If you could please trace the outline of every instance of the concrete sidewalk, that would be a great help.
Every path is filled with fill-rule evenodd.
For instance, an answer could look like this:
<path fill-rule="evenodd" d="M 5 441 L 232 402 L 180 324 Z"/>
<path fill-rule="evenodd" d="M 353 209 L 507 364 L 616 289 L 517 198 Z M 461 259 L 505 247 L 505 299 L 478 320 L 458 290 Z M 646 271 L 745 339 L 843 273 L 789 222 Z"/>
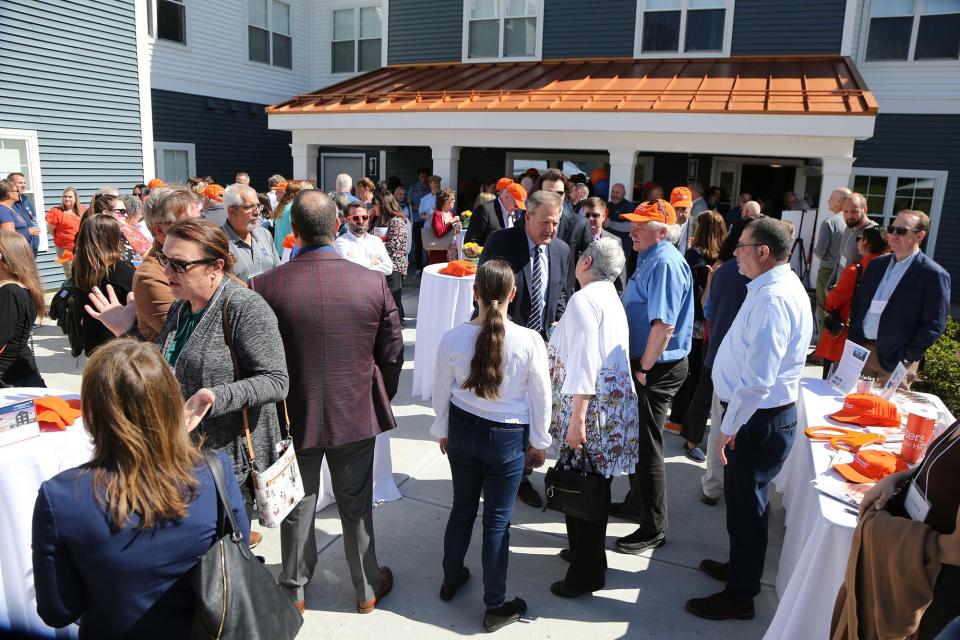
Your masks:
<path fill-rule="evenodd" d="M 728 547 L 723 503 L 710 508 L 700 501 L 699 479 L 704 467 L 685 458 L 681 438 L 667 433 L 666 444 L 670 521 L 666 545 L 638 557 L 607 551 L 609 567 L 605 590 L 569 601 L 550 594 L 549 584 L 562 578 L 567 567 L 557 554 L 567 544 L 561 515 L 533 509 L 518 501 L 514 512 L 507 597 L 521 596 L 530 608 L 523 621 L 497 632 L 497 637 L 597 640 L 612 638 L 762 638 L 778 603 L 773 587 L 783 535 L 784 512 L 778 495 L 771 498 L 770 542 L 762 591 L 756 600 L 757 616 L 753 621 L 708 622 L 684 611 L 687 598 L 710 595 L 723 587 L 697 569 L 701 558 L 726 560 Z M 320 565 L 307 591 L 305 621 L 299 638 L 450 638 L 483 633 L 481 526 L 478 518 L 467 562 L 472 578 L 451 603 L 442 602 L 438 596 L 441 579 L 442 541 L 452 497 L 449 466 L 429 431 L 434 415 L 430 404 L 410 397 L 414 357 L 415 319 L 406 320 L 406 363 L 394 407 L 399 425 L 391 434 L 394 476 L 404 498 L 375 507 L 378 559 L 394 571 L 395 588 L 374 613 L 365 616 L 354 613 L 356 604 L 343 552 L 340 525 L 335 504 L 316 516 Z M 35 342 L 39 366 L 49 386 L 78 392 L 82 363 L 71 358 L 66 340 L 49 321 L 37 331 Z M 257 551 L 276 574 L 280 570 L 280 530 L 255 527 L 265 535 Z M 608 529 L 608 550 L 616 539 L 634 531 L 633 523 L 613 518 Z M 416 317 L 418 289 L 408 288 L 403 299 L 409 319 Z M 613 483 L 614 500 L 621 499 L 627 488 L 626 477 Z M 536 472 L 532 480 L 542 493 L 544 468 Z"/>

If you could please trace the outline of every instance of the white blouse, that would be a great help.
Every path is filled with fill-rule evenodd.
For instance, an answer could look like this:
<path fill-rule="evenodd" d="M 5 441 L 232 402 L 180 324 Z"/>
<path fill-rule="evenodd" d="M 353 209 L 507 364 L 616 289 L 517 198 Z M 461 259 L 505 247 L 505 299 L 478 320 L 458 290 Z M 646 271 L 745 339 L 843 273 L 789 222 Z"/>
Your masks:
<path fill-rule="evenodd" d="M 448 437 L 449 403 L 475 415 L 496 422 L 514 424 L 529 424 L 529 445 L 544 450 L 552 442 L 548 430 L 551 418 L 551 387 L 545 343 L 538 333 L 507 320 L 505 326 L 503 377 L 500 389 L 500 397 L 493 400 L 481 398 L 472 391 L 460 388 L 470 373 L 470 364 L 475 352 L 475 343 L 481 329 L 479 325 L 464 323 L 446 332 L 441 340 L 437 356 L 432 400 L 436 416 L 430 431 L 437 438 Z"/>

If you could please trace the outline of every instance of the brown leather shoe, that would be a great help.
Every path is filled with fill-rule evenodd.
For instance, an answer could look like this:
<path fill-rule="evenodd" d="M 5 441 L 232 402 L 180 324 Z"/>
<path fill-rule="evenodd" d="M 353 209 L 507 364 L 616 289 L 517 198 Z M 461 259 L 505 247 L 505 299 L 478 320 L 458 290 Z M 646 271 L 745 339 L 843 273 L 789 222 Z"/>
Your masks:
<path fill-rule="evenodd" d="M 383 598 L 392 591 L 393 583 L 393 575 L 390 567 L 381 567 L 381 579 L 380 584 L 376 592 L 374 597 L 367 601 L 362 603 L 358 603 L 357 610 L 359 614 L 367 614 L 372 612 Z"/>
<path fill-rule="evenodd" d="M 252 549 L 258 545 L 262 540 L 262 536 L 259 532 L 250 531 L 249 543 L 248 548 Z"/>
<path fill-rule="evenodd" d="M 305 608 L 305 600 L 301 600 L 293 602 L 293 604 L 297 611 L 302 615 L 303 615 Z"/>

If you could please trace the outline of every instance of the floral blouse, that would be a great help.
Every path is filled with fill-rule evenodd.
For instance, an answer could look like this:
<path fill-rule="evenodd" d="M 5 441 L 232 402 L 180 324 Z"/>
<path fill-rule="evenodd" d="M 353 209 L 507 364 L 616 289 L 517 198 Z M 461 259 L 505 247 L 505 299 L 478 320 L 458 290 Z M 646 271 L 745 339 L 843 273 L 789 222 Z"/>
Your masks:
<path fill-rule="evenodd" d="M 387 252 L 390 256 L 393 263 L 393 270 L 403 275 L 406 275 L 408 268 L 407 228 L 409 223 L 405 218 L 398 216 L 392 216 L 387 224 L 387 232 L 384 240 Z"/>
<path fill-rule="evenodd" d="M 559 460 L 566 460 L 572 452 L 566 442 L 567 429 L 572 417 L 574 394 L 591 395 L 586 414 L 586 445 L 573 455 L 573 466 L 594 470 L 607 477 L 633 472 L 638 459 L 638 442 L 639 434 L 637 400 L 629 362 L 629 333 L 626 315 L 612 282 L 592 282 L 570 298 L 563 316 L 553 333 L 548 348 L 553 400 L 550 432 L 559 450 Z M 583 461 L 584 451 L 589 458 Z"/>

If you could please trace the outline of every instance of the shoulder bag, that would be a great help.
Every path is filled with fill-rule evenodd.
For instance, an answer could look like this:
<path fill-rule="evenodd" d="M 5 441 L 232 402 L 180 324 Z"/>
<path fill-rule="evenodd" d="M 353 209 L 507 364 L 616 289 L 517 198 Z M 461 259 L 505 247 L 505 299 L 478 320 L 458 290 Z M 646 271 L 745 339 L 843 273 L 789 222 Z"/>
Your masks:
<path fill-rule="evenodd" d="M 242 413 L 245 442 L 249 460 L 260 524 L 265 527 L 272 528 L 278 527 L 283 520 L 304 497 L 305 493 L 289 428 L 290 423 L 286 404 L 284 400 L 285 433 L 278 459 L 269 467 L 262 471 L 258 469 L 249 426 L 248 408 L 244 407 Z M 233 333 L 230 329 L 227 314 L 229 300 L 236 289 L 227 298 L 224 304 L 222 317 L 224 337 L 232 359 L 235 378 L 241 373 L 234 345 Z"/>
<path fill-rule="evenodd" d="M 573 452 L 564 460 L 558 460 L 555 466 L 547 470 L 545 481 L 546 495 L 547 499 L 543 511 L 549 508 L 583 520 L 594 522 L 604 519 L 607 515 L 610 496 L 610 485 L 590 461 L 589 465 L 594 469 L 577 468 L 572 466 Z M 583 458 L 586 466 L 588 456 L 584 453 Z"/>
<path fill-rule="evenodd" d="M 191 636 L 194 640 L 251 639 L 268 638 L 282 640 L 295 638 L 304 621 L 266 567 L 247 547 L 227 496 L 226 485 L 226 474 L 221 461 L 215 454 L 205 453 L 204 456 L 213 476 L 217 494 L 217 526 L 215 542 L 195 567 L 191 582 L 196 594 L 196 601 Z"/>
<path fill-rule="evenodd" d="M 825 313 L 823 323 L 825 329 L 830 332 L 833 336 L 837 336 L 845 330 L 850 328 L 849 322 L 843 322 L 839 309 L 835 309 Z M 857 273 L 855 286 L 853 294 L 855 294 L 861 283 L 863 270 L 862 263 L 856 263 L 856 273 Z"/>

